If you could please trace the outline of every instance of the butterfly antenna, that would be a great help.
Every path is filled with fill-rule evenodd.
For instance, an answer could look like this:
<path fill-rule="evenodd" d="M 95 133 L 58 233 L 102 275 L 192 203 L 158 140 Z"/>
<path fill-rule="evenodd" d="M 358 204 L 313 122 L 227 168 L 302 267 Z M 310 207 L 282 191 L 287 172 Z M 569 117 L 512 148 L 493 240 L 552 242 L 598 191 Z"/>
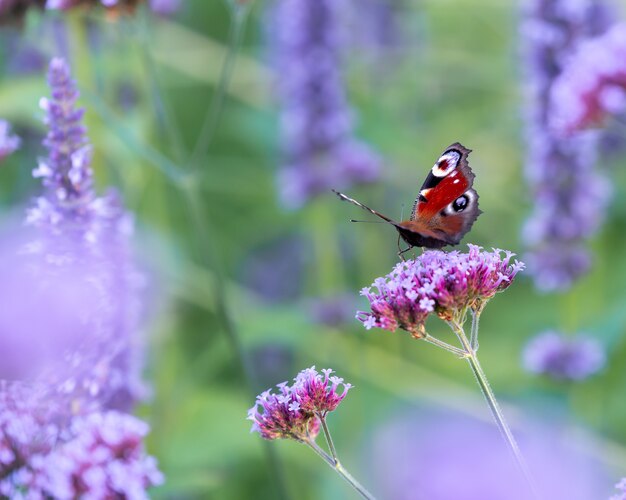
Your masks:
<path fill-rule="evenodd" d="M 337 191 L 333 189 L 332 191 L 343 201 L 347 201 L 367 211 L 389 223 L 396 225 L 397 223 L 391 219 L 376 211 L 359 202 L 354 199 L 349 197 L 344 194 Z"/>
<path fill-rule="evenodd" d="M 351 219 L 348 221 L 355 223 L 368 223 L 381 224 L 385 224 L 388 222 L 384 221 L 377 221 L 363 220 L 359 220 Z"/>

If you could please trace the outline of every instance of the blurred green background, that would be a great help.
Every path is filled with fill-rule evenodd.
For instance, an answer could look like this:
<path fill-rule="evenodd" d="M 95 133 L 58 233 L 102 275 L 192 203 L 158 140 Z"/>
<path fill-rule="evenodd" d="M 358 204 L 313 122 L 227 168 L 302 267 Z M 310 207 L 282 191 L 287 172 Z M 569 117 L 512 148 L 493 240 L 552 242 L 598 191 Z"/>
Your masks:
<path fill-rule="evenodd" d="M 364 215 L 328 192 L 297 211 L 287 211 L 278 204 L 275 179 L 280 160 L 277 109 L 263 33 L 268 1 L 251 2 L 242 42 L 209 147 L 195 171 L 187 164 L 208 111 L 214 103 L 228 50 L 233 11 L 226 1 L 187 1 L 172 19 L 158 19 L 141 10 L 136 17 L 107 22 L 99 13 L 29 14 L 23 29 L 0 28 L 0 117 L 11 121 L 25 145 L 0 167 L 0 208 L 7 214 L 23 206 L 40 188 L 31 176 L 44 132 L 37 100 L 47 93 L 43 68 L 29 73 L 11 71 L 17 44 L 41 49 L 47 57 L 57 54 L 54 24 L 67 28 L 69 56 L 82 93 L 99 186 L 116 185 L 123 193 L 127 207 L 137 215 L 140 260 L 154 273 L 154 292 L 159 301 L 150 325 L 147 376 L 154 388 L 153 398 L 138 411 L 153 426 L 147 448 L 157 457 L 168 481 L 150 494 L 157 498 L 348 498 L 357 497 L 320 460 L 302 446 L 289 442 L 266 443 L 250 432 L 246 414 L 256 394 L 310 366 L 331 367 L 356 387 L 329 420 L 343 464 L 368 487 L 369 442 L 372 432 L 403 409 L 450 408 L 469 417 L 490 421 L 488 411 L 465 363 L 399 332 L 365 331 L 352 315 L 366 305 L 357 291 L 388 272 L 396 261 L 396 232 L 383 225 L 352 225 L 347 220 Z M 518 29 L 520 6 L 515 2 L 476 0 L 399 1 L 398 42 L 382 51 L 355 44 L 344 64 L 350 101 L 358 115 L 358 134 L 383 156 L 382 181 L 348 191 L 351 195 L 391 216 L 407 213 L 428 170 L 446 145 L 458 140 L 473 150 L 470 160 L 483 214 L 463 241 L 521 252 L 520 229 L 533 203 L 523 179 L 523 77 Z M 600 163 L 615 188 L 606 223 L 593 242 L 594 269 L 568 293 L 541 295 L 523 274 L 507 292 L 496 297 L 482 315 L 481 361 L 510 418 L 550 419 L 591 430 L 599 441 L 599 457 L 617 481 L 626 471 L 626 258 L 626 174 L 623 157 L 613 155 Z M 608 366 L 598 375 L 580 384 L 555 383 L 523 372 L 519 359 L 525 340 L 547 328 L 586 333 L 601 340 L 608 350 Z M 341 304 L 331 326 L 315 319 L 320 299 Z M 440 321 L 432 320 L 428 330 L 444 339 L 451 334 Z"/>

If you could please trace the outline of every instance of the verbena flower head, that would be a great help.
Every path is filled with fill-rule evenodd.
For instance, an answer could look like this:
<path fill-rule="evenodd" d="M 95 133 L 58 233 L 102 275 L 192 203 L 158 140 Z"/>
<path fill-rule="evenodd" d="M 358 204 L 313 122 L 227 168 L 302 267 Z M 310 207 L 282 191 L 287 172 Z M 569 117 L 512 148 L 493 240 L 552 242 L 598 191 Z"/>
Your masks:
<path fill-rule="evenodd" d="M 7 121 L 0 119 L 0 162 L 19 148 L 20 142 L 20 138 L 14 135 L 11 135 L 10 130 L 11 129 L 10 125 Z"/>
<path fill-rule="evenodd" d="M 551 122 L 556 131 L 562 133 L 570 133 L 591 126 L 600 124 L 607 115 L 614 115 L 626 111 L 626 23 L 616 25 L 604 34 L 583 43 L 567 62 L 564 69 L 555 82 L 551 92 L 552 102 Z"/>
<path fill-rule="evenodd" d="M 523 364 L 525 369 L 533 373 L 542 374 L 558 380 L 582 380 L 596 373 L 605 365 L 606 355 L 600 343 L 594 339 L 581 335 L 571 338 L 554 331 L 548 331 L 538 335 L 529 341 L 523 352 Z"/>
<path fill-rule="evenodd" d="M 104 413 L 94 413 L 87 416 L 74 418 L 70 425 L 64 432 L 48 442 L 48 450 L 32 455 L 26 463 L 8 473 L 4 480 L 0 480 L 0 493 L 12 497 L 25 487 L 33 498 L 130 498 L 139 499 L 148 498 L 145 491 L 148 487 L 161 484 L 163 479 L 154 458 L 146 455 L 142 443 L 149 430 L 148 425 L 132 416 L 112 411 Z"/>
<path fill-rule="evenodd" d="M 516 260 L 512 262 L 513 253 L 496 249 L 490 252 L 483 251 L 481 247 L 469 244 L 469 253 L 436 251 L 427 251 L 417 258 L 398 263 L 387 276 L 376 279 L 372 285 L 363 289 L 360 293 L 370 301 L 371 312 L 359 311 L 356 316 L 368 330 L 376 326 L 393 332 L 400 327 L 419 339 L 423 334 L 423 325 L 432 312 L 445 320 L 451 320 L 463 314 L 468 308 L 481 309 L 485 303 L 497 293 L 508 288 L 519 271 L 523 269 L 524 264 Z"/>
<path fill-rule="evenodd" d="M 319 193 L 326 192 L 332 187 L 346 188 L 355 183 L 372 182 L 379 176 L 380 161 L 367 145 L 355 138 L 353 128 L 353 114 L 348 105 L 340 70 L 341 54 L 344 45 L 340 28 L 343 0 L 278 0 L 271 19 L 271 46 L 278 76 L 277 90 L 281 105 L 280 123 L 285 161 L 279 180 L 281 196 L 286 206 L 299 207 Z"/>
<path fill-rule="evenodd" d="M 324 416 L 329 412 L 334 411 L 346 395 L 352 385 L 333 375 L 333 369 L 323 369 L 321 375 L 313 366 L 300 372 L 294 380 L 294 384 L 290 386 L 285 382 L 277 385 L 279 392 L 275 394 L 268 390 L 258 396 L 255 405 L 248 411 L 248 419 L 254 422 L 251 431 L 260 433 L 262 437 L 269 440 L 283 438 L 288 438 L 303 441 L 315 438 L 319 431 L 319 418 Z"/>

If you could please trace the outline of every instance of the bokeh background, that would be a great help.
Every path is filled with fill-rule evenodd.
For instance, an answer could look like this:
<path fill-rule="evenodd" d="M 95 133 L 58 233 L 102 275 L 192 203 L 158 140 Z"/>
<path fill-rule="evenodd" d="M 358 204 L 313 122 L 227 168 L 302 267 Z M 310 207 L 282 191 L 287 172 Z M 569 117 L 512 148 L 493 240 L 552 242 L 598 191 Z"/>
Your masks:
<path fill-rule="evenodd" d="M 0 171 L 0 211 L 7 217 L 22 209 L 40 189 L 30 174 L 43 150 L 39 97 L 46 94 L 45 67 L 50 56 L 66 55 L 79 85 L 91 141 L 98 185 L 117 185 L 139 225 L 138 254 L 152 276 L 153 302 L 145 379 L 153 386 L 152 398 L 137 410 L 152 426 L 147 445 L 167 478 L 165 484 L 150 491 L 153 498 L 275 499 L 356 498 L 355 494 L 308 449 L 292 442 L 263 442 L 244 417 L 256 394 L 310 366 L 329 367 L 356 386 L 329 420 L 343 464 L 379 498 L 449 498 L 420 474 L 422 463 L 443 475 L 444 483 L 493 481 L 495 464 L 508 458 L 466 363 L 400 332 L 366 331 L 353 315 L 367 305 L 357 291 L 388 272 L 397 260 L 395 231 L 388 226 L 348 223 L 365 215 L 326 190 L 289 208 L 281 197 L 279 177 L 287 147 L 281 129 L 280 83 L 290 77 L 277 69 L 273 52 L 276 1 L 183 1 L 174 14 L 160 17 L 141 7 L 135 15 L 112 19 L 101 11 L 29 12 L 21 26 L 0 26 L 0 115 L 23 140 L 20 150 L 3 161 Z M 473 150 L 470 159 L 483 213 L 463 242 L 511 250 L 523 256 L 526 246 L 521 230 L 536 201 L 523 173 L 529 145 L 524 127 L 527 79 L 522 3 L 493 0 L 345 0 L 337 27 L 341 37 L 340 73 L 353 114 L 355 135 L 380 158 L 380 174 L 373 183 L 336 186 L 394 218 L 408 213 L 423 179 L 444 148 L 457 140 Z M 568 289 L 550 293 L 537 289 L 529 273 L 521 273 L 512 287 L 491 301 L 481 318 L 481 362 L 515 429 L 522 436 L 531 429 L 565 438 L 536 459 L 533 451 L 530 464 L 561 463 L 564 456 L 576 456 L 589 477 L 576 473 L 578 465 L 561 469 L 564 498 L 609 498 L 617 481 L 626 474 L 626 258 L 626 172 L 623 168 L 626 126 L 613 119 L 609 146 L 601 150 L 597 167 L 613 185 L 604 223 L 589 241 L 593 266 Z M 596 338 L 607 352 L 602 371 L 582 381 L 560 381 L 525 371 L 521 360 L 524 346 L 534 335 L 549 329 Z M 451 333 L 435 318 L 428 325 L 430 333 L 451 340 Z M 626 19 L 626 6 L 615 1 L 613 20 Z M 194 156 L 205 119 L 209 124 L 204 142 Z M 585 484 L 566 496 L 565 484 Z M 237 49 L 237 21 L 242 37 Z M 488 464 L 473 472 L 473 463 Z"/>

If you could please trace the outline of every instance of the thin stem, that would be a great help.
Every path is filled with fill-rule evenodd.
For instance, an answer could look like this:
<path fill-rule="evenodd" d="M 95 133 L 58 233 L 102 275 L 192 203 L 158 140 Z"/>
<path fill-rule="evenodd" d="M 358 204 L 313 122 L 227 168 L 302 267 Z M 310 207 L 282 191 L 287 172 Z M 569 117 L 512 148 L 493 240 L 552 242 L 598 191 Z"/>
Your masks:
<path fill-rule="evenodd" d="M 203 123 L 197 141 L 190 158 L 189 165 L 192 170 L 197 168 L 201 155 L 205 153 L 208 149 L 218 124 L 222 107 L 226 92 L 229 86 L 237 54 L 239 50 L 247 16 L 248 11 L 247 6 L 235 6 L 233 9 L 233 17 L 231 23 L 228 44 L 228 50 L 223 63 L 217 87 L 210 106 L 204 118 Z"/>
<path fill-rule="evenodd" d="M 534 479 L 517 443 L 506 421 L 502 411 L 491 388 L 487 378 L 479 362 L 476 354 L 469 342 L 462 327 L 458 324 L 454 322 L 449 322 L 463 345 L 466 353 L 466 358 L 480 387 L 498 427 L 508 445 L 511 452 L 518 466 L 526 479 L 534 498 L 537 499 L 541 498 L 538 492 Z"/>
<path fill-rule="evenodd" d="M 462 358 L 466 357 L 466 352 L 463 350 L 453 346 L 432 336 L 425 332 L 425 336 L 421 338 L 427 342 L 444 349 L 456 355 L 457 356 Z"/>
<path fill-rule="evenodd" d="M 470 338 L 470 345 L 473 352 L 476 353 L 479 347 L 478 338 L 479 321 L 481 312 L 482 312 L 481 308 L 477 308 L 475 311 L 473 308 L 471 312 L 472 316 L 472 320 Z"/>
<path fill-rule="evenodd" d="M 306 444 L 318 455 L 346 481 L 364 498 L 371 500 L 375 500 L 375 497 L 356 480 L 343 466 L 339 461 L 339 460 L 330 456 L 311 439 L 307 439 L 303 441 Z"/>
<path fill-rule="evenodd" d="M 326 421 L 326 416 L 321 414 L 317 416 L 320 420 L 322 427 L 329 449 L 334 460 L 338 463 L 338 459 L 335 447 L 329 430 Z"/>

